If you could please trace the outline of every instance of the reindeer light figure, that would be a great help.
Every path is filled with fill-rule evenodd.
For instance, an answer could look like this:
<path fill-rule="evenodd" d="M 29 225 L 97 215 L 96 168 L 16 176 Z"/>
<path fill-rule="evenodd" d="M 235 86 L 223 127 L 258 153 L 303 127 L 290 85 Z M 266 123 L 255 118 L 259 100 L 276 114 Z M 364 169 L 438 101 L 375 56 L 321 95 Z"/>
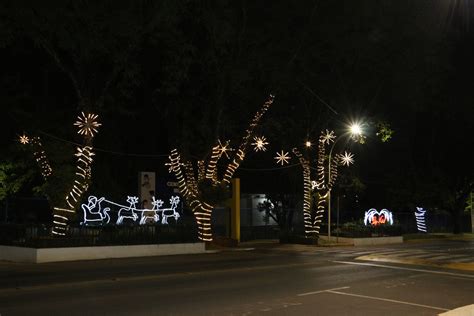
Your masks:
<path fill-rule="evenodd" d="M 142 215 L 140 221 L 140 225 L 144 225 L 145 224 L 151 220 L 155 222 L 155 223 L 158 222 L 159 218 L 158 211 L 160 211 L 160 207 L 165 203 L 161 200 L 156 200 L 154 196 L 152 196 L 152 204 L 153 206 L 151 210 L 146 210 L 142 211 Z"/>
<path fill-rule="evenodd" d="M 116 224 L 118 225 L 122 224 L 124 219 L 126 218 L 135 221 L 138 219 L 138 215 L 135 212 L 136 208 L 135 206 L 138 202 L 138 197 L 133 196 L 127 196 L 127 201 L 129 205 L 130 206 L 121 208 L 118 213 L 118 218 Z"/>
<path fill-rule="evenodd" d="M 177 196 L 172 196 L 170 199 L 170 206 L 169 208 L 165 208 L 160 210 L 162 213 L 162 218 L 161 223 L 164 224 L 168 224 L 168 217 L 172 217 L 177 221 L 180 216 L 180 215 L 176 210 L 177 206 L 180 202 L 180 198 Z"/>

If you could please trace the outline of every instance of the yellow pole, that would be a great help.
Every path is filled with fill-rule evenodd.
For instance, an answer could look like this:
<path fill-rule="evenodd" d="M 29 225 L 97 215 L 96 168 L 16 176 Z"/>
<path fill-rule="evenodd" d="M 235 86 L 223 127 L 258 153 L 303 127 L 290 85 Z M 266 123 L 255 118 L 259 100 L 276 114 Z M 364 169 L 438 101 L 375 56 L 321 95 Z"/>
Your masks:
<path fill-rule="evenodd" d="M 240 242 L 240 178 L 234 178 L 231 180 L 232 188 L 231 211 L 231 238 Z"/>

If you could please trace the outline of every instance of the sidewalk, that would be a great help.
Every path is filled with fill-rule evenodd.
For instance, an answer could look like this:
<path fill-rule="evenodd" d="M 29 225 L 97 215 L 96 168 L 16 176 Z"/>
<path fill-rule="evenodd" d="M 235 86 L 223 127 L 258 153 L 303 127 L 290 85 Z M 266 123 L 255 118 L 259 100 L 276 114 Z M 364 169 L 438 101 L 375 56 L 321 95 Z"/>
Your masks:
<path fill-rule="evenodd" d="M 430 241 L 449 240 L 470 241 L 474 240 L 474 233 L 452 234 L 454 233 L 431 233 L 423 234 L 420 233 L 416 234 L 407 234 L 403 235 L 404 242 L 419 242 Z"/>
<path fill-rule="evenodd" d="M 293 251 L 307 251 L 315 248 L 322 247 L 339 247 L 343 246 L 348 247 L 353 247 L 352 245 L 345 243 L 340 242 L 338 243 L 334 242 L 330 242 L 319 239 L 319 244 L 315 245 L 311 245 L 294 243 L 280 243 L 278 239 L 264 239 L 260 240 L 256 240 L 240 242 L 237 246 L 228 246 L 220 245 L 213 243 L 206 243 L 206 249 L 208 252 L 231 251 L 248 251 L 258 249 L 271 249 Z"/>

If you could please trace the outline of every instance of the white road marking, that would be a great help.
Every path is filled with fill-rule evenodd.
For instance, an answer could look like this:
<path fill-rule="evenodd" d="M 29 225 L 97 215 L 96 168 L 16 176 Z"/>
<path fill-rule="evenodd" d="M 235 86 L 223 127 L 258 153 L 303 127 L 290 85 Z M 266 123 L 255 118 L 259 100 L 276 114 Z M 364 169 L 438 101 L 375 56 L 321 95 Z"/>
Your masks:
<path fill-rule="evenodd" d="M 337 261 L 333 261 L 331 262 L 337 263 L 353 265 L 368 266 L 385 268 L 399 270 L 412 271 L 425 273 L 438 274 L 452 276 L 468 278 L 472 280 L 473 278 L 474 280 L 474 275 L 470 274 L 463 274 L 459 273 L 449 272 L 430 270 L 421 269 L 409 268 L 393 266 L 388 265 L 374 264 L 369 263 L 353 262 Z"/>
<path fill-rule="evenodd" d="M 316 291 L 312 292 L 309 292 L 305 293 L 297 294 L 297 296 L 305 296 L 310 295 L 317 294 L 330 291 L 337 290 L 347 289 L 351 287 L 347 286 L 344 286 L 346 287 L 342 287 L 330 289 Z"/>
<path fill-rule="evenodd" d="M 328 290 L 324 292 L 326 292 L 335 294 L 342 295 L 357 297 L 375 300 L 377 300 L 395 303 L 414 306 L 432 309 L 443 311 L 448 311 L 449 309 L 432 306 L 402 301 L 396 300 L 377 297 L 363 295 L 348 293 L 335 291 L 333 290 Z"/>

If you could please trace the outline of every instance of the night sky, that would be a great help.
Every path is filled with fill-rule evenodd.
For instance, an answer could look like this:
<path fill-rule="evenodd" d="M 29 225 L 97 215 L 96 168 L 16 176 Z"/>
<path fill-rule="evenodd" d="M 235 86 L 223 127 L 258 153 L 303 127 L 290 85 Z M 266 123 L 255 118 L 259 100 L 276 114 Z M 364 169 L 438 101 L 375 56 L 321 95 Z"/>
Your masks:
<path fill-rule="evenodd" d="M 321 130 L 334 129 L 338 135 L 343 133 L 349 121 L 363 122 L 367 138 L 365 144 L 346 144 L 355 155 L 355 165 L 341 171 L 341 185 L 335 191 L 348 195 L 347 208 L 363 211 L 370 207 L 409 210 L 418 205 L 458 214 L 464 209 L 466 198 L 474 183 L 472 148 L 474 106 L 474 35 L 473 4 L 466 0 L 320 1 L 3 1 L 0 5 L 0 101 L 2 112 L 0 161 L 2 165 L 13 164 L 9 182 L 27 174 L 15 196 L 33 196 L 42 182 L 32 157 L 16 141 L 23 132 L 42 138 L 52 165 L 66 174 L 73 163 L 74 143 L 83 141 L 73 124 L 81 110 L 97 113 L 102 124 L 94 142 L 96 149 L 91 192 L 121 198 L 136 191 L 138 171 L 155 171 L 158 178 L 170 178 L 165 164 L 170 150 L 176 148 L 189 160 L 204 158 L 218 139 L 227 140 L 237 146 L 253 116 L 271 93 L 276 99 L 256 131 L 270 142 L 265 153 L 256 153 L 250 148 L 246 159 L 236 175 L 242 179 L 242 191 L 250 193 L 281 192 L 302 194 L 302 169 L 298 166 L 279 170 L 273 158 L 277 151 L 298 147 L 314 161 L 317 154 L 317 145 L 306 152 L 304 142 L 308 139 L 316 143 Z M 388 123 L 394 136 L 384 143 L 376 134 L 380 122 Z M 349 185 L 355 181 L 364 185 L 362 189 Z M 294 155 L 289 164 L 298 162 Z"/>

